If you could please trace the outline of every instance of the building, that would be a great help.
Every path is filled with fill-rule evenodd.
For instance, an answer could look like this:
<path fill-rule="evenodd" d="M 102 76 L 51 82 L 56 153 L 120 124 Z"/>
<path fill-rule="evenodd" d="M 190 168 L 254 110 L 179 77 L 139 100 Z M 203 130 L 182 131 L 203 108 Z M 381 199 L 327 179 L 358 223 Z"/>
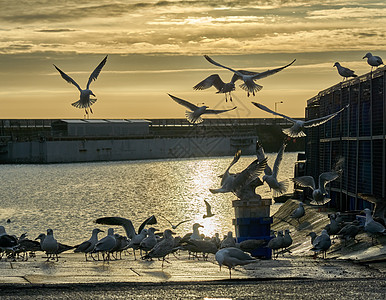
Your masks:
<path fill-rule="evenodd" d="M 281 127 L 288 127 L 292 124 L 285 120 L 268 119 L 239 118 L 237 119 L 206 119 L 201 125 L 191 125 L 186 119 L 116 120 L 98 119 L 18 120 L 14 119 L 0 120 L 0 163 L 56 163 L 121 160 L 177 158 L 204 157 L 233 155 L 237 150 L 241 150 L 243 155 L 254 154 L 257 136 L 262 141 L 267 151 L 277 151 L 280 147 L 281 140 L 276 137 L 281 134 Z M 288 151 L 298 151 L 304 149 L 304 142 L 300 141 L 292 146 Z"/>
<path fill-rule="evenodd" d="M 386 79 L 385 75 L 386 67 L 383 67 L 359 77 L 335 85 L 321 92 L 316 96 L 308 100 L 305 118 L 306 120 L 324 116 L 333 113 L 349 103 L 349 107 L 338 116 L 321 126 L 308 129 L 306 139 L 306 175 L 313 176 L 316 180 L 322 172 L 330 171 L 333 167 L 335 162 L 341 157 L 345 158 L 342 177 L 328 184 L 331 199 L 330 206 L 336 207 L 340 210 L 359 210 L 372 205 L 361 199 L 357 194 L 362 193 L 371 194 L 379 198 L 385 199 L 386 175 L 386 98 L 385 87 Z"/>

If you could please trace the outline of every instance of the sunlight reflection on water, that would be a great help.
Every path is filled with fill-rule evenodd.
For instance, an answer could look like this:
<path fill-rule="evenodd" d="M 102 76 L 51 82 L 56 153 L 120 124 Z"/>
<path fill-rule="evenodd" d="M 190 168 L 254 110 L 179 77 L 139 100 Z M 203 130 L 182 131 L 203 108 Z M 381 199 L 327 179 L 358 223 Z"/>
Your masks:
<path fill-rule="evenodd" d="M 180 225 L 175 231 L 180 235 L 190 232 L 193 223 L 198 222 L 204 226 L 200 231 L 205 234 L 211 236 L 218 232 L 222 235 L 235 230 L 231 223 L 234 216 L 232 201 L 236 199 L 232 193 L 211 195 L 208 188 L 218 188 L 221 179 L 217 176 L 223 173 L 231 161 L 233 157 L 223 157 L 219 158 L 162 160 L 133 161 L 42 165 L 0 165 L 1 192 L 0 207 L 0 224 L 6 227 L 7 232 L 18 235 L 26 231 L 31 239 L 48 228 L 53 228 L 57 240 L 71 244 L 79 242 L 89 238 L 92 229 L 96 227 L 95 219 L 105 216 L 119 216 L 131 219 L 137 228 L 144 219 L 153 214 L 166 216 L 174 224 L 187 219 L 193 220 Z M 278 180 L 293 177 L 293 169 L 298 153 L 285 153 Z M 233 172 L 239 172 L 251 163 L 256 158 L 252 156 L 242 156 L 239 162 L 231 168 Z M 215 216 L 206 219 L 202 218 L 205 212 L 204 198 L 210 203 Z M 264 198 L 270 198 L 271 194 L 267 185 L 257 188 L 257 193 Z M 170 225 L 162 218 L 158 218 L 157 228 L 162 231 Z M 268 154 L 270 166 L 274 162 L 275 154 Z M 280 205 L 271 205 L 271 214 L 275 212 Z M 106 230 L 108 226 L 98 225 L 101 229 Z M 118 227 L 117 231 L 123 235 L 123 229 Z M 8 218 L 13 222 L 6 224 Z M 288 192 L 292 192 L 292 184 Z"/>

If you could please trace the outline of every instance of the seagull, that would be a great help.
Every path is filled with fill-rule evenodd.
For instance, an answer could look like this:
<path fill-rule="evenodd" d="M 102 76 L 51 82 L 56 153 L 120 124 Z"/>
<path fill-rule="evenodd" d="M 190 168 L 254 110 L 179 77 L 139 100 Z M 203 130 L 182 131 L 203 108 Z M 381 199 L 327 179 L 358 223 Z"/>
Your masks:
<path fill-rule="evenodd" d="M 286 250 L 288 252 L 292 252 L 288 249 L 287 248 L 292 245 L 293 241 L 291 236 L 290 235 L 290 231 L 289 229 L 285 229 L 285 231 L 283 239 L 282 248 L 284 248 L 283 254 Z"/>
<path fill-rule="evenodd" d="M 192 227 L 193 227 L 193 233 L 190 235 L 189 240 L 201 240 L 203 239 L 199 232 L 199 228 L 205 226 L 203 226 L 198 223 L 194 223 Z"/>
<path fill-rule="evenodd" d="M 154 227 L 150 227 L 147 231 L 148 236 L 143 239 L 140 243 L 139 248 L 140 250 L 144 250 L 147 254 L 157 243 L 157 239 L 155 235 L 155 233 L 156 229 Z"/>
<path fill-rule="evenodd" d="M 373 68 L 373 67 L 377 67 L 383 64 L 384 64 L 381 58 L 382 57 L 377 56 L 373 56 L 369 51 L 363 58 L 363 59 L 367 58 L 367 62 L 371 67 L 371 72 Z"/>
<path fill-rule="evenodd" d="M 315 252 L 315 254 L 316 256 L 318 252 L 322 252 L 323 254 L 323 258 L 326 258 L 326 252 L 331 246 L 331 240 L 326 230 L 324 228 L 321 233 L 321 235 L 317 236 L 312 243 L 313 247 L 313 248 L 310 250 Z"/>
<path fill-rule="evenodd" d="M 209 203 L 205 200 L 204 200 L 206 207 L 206 214 L 203 215 L 203 218 L 206 218 L 214 216 L 215 214 L 214 215 L 211 211 L 211 207 Z"/>
<path fill-rule="evenodd" d="M 188 240 L 182 245 L 182 249 L 196 254 L 198 253 L 202 253 L 205 261 L 208 257 L 208 254 L 215 254 L 218 250 L 216 245 L 213 241 L 209 240 L 201 240 L 203 241 L 195 240 Z"/>
<path fill-rule="evenodd" d="M 146 238 L 148 231 L 149 230 L 145 229 L 146 228 L 142 229 L 140 233 L 136 235 L 131 239 L 129 243 L 128 248 L 132 248 L 134 253 L 134 257 L 135 261 L 136 259 L 135 251 L 139 249 L 141 242 Z"/>
<path fill-rule="evenodd" d="M 255 83 L 254 80 L 256 80 L 264 78 L 274 74 L 286 68 L 294 63 L 296 59 L 287 65 L 282 67 L 266 71 L 261 73 L 242 70 L 235 70 L 226 66 L 222 65 L 215 61 L 207 55 L 204 55 L 205 59 L 214 65 L 227 69 L 235 74 L 234 75 L 231 81 L 233 83 L 240 79 L 245 83 L 239 86 L 247 92 L 248 98 L 251 93 L 254 97 L 256 92 L 262 90 L 262 86 Z"/>
<path fill-rule="evenodd" d="M 172 224 L 168 219 L 161 215 L 159 216 L 162 217 L 164 219 L 171 225 L 172 229 L 175 229 L 180 225 L 184 223 L 192 221 L 191 219 L 184 220 L 180 222 L 175 225 Z"/>
<path fill-rule="evenodd" d="M 208 106 L 201 106 L 199 107 L 187 101 L 174 96 L 170 94 L 168 94 L 171 98 L 179 104 L 184 106 L 190 110 L 191 111 L 186 111 L 186 117 L 189 122 L 193 124 L 198 124 L 203 122 L 203 120 L 201 116 L 204 114 L 217 114 L 227 112 L 236 109 L 236 107 L 230 108 L 232 109 L 220 110 L 208 109 Z"/>
<path fill-rule="evenodd" d="M 331 214 L 329 217 L 330 221 L 331 222 L 324 227 L 329 235 L 329 236 L 333 236 L 337 235 L 340 230 L 341 230 L 342 226 L 336 221 L 336 217 L 335 214 Z"/>
<path fill-rule="evenodd" d="M 271 189 L 269 190 L 273 190 L 273 197 L 277 197 L 286 192 L 288 188 L 288 181 L 287 179 L 279 182 L 277 179 L 278 174 L 280 165 L 283 158 L 284 151 L 286 147 L 287 143 L 283 143 L 278 153 L 272 170 L 269 168 L 265 168 L 264 170 L 265 174 L 262 179 L 262 181 L 267 183 Z"/>
<path fill-rule="evenodd" d="M 16 237 L 12 235 L 7 234 L 4 227 L 0 225 L 0 252 L 4 251 L 5 252 L 9 251 L 13 253 L 11 254 L 14 255 L 15 251 L 18 246 L 18 241 Z M 1 260 L 1 256 L 0 258 Z"/>
<path fill-rule="evenodd" d="M 303 176 L 292 179 L 297 184 L 302 187 L 310 187 L 313 191 L 311 204 L 316 205 L 323 205 L 329 202 L 331 199 L 327 197 L 327 192 L 325 188 L 328 183 L 332 181 L 337 179 L 340 175 L 340 173 L 336 171 L 329 172 L 325 172 L 319 175 L 319 186 L 317 189 L 316 187 L 314 179 L 312 176 Z"/>
<path fill-rule="evenodd" d="M 315 232 L 310 232 L 306 235 L 311 237 L 311 243 L 312 245 L 315 239 L 316 239 L 317 235 Z"/>
<path fill-rule="evenodd" d="M 232 231 L 229 231 L 226 238 L 221 242 L 220 249 L 232 247 L 236 247 L 236 243 L 234 238 L 233 235 Z"/>
<path fill-rule="evenodd" d="M 221 178 L 221 191 L 212 189 L 213 190 L 210 189 L 211 192 L 214 193 L 214 191 L 221 192 L 222 190 L 226 191 L 230 191 L 232 184 L 234 180 L 235 174 L 231 174 L 230 171 L 231 167 L 236 163 L 237 163 L 241 156 L 241 150 L 239 150 L 235 153 L 234 157 L 232 161 L 224 173 L 220 176 Z"/>
<path fill-rule="evenodd" d="M 98 100 L 94 98 L 90 98 L 90 96 L 92 96 L 96 97 L 94 93 L 89 89 L 91 83 L 97 79 L 101 71 L 107 60 L 107 54 L 106 56 L 91 74 L 88 80 L 87 84 L 86 89 L 82 90 L 78 84 L 69 76 L 66 74 L 55 65 L 54 66 L 61 76 L 66 82 L 71 83 L 80 91 L 80 99 L 72 104 L 75 107 L 80 108 L 84 108 L 85 110 L 86 115 L 88 115 L 88 109 L 90 109 L 90 112 L 93 113 L 91 106 L 92 105 Z"/>
<path fill-rule="evenodd" d="M 370 194 L 358 193 L 358 196 L 361 198 L 374 204 L 373 219 L 378 222 L 382 224 L 384 226 L 386 226 L 386 220 L 385 216 L 386 212 L 386 202 L 384 197 L 377 197 L 374 195 Z"/>
<path fill-rule="evenodd" d="M 47 257 L 47 261 L 55 255 L 56 257 L 56 261 L 58 261 L 58 250 L 59 248 L 57 240 L 54 238 L 52 229 L 47 229 L 47 234 L 42 243 L 41 242 L 41 246 L 42 250 L 46 252 Z"/>
<path fill-rule="evenodd" d="M 365 232 L 367 232 L 372 238 L 372 243 L 375 235 L 386 235 L 386 228 L 380 223 L 373 220 L 370 209 L 366 208 L 362 211 L 366 214 L 366 219 L 364 227 Z"/>
<path fill-rule="evenodd" d="M 85 258 L 87 262 L 87 255 L 89 252 L 91 256 L 92 255 L 91 253 L 94 249 L 95 246 L 98 241 L 98 234 L 102 232 L 104 232 L 103 231 L 97 228 L 96 228 L 92 230 L 92 235 L 90 239 L 76 246 L 76 247 L 74 251 L 75 253 L 79 253 L 80 252 L 85 254 Z"/>
<path fill-rule="evenodd" d="M 97 242 L 93 251 L 97 253 L 102 251 L 103 261 L 108 260 L 110 260 L 110 253 L 114 248 L 115 247 L 117 242 L 115 237 L 114 234 L 114 229 L 109 227 L 107 236 L 106 236 Z"/>
<path fill-rule="evenodd" d="M 235 85 L 233 80 L 238 79 L 234 76 L 233 75 L 231 82 L 226 83 L 222 80 L 218 74 L 212 74 L 202 81 L 193 87 L 194 90 L 202 90 L 207 89 L 213 86 L 218 90 L 217 93 L 221 93 L 225 94 L 225 99 L 227 103 L 227 94 L 229 95 L 229 99 L 232 103 L 232 99 L 231 92 L 235 90 Z"/>
<path fill-rule="evenodd" d="M 332 67 L 337 67 L 338 73 L 343 77 L 343 81 L 349 77 L 357 77 L 356 73 L 355 75 L 354 72 L 354 71 L 348 68 L 341 66 L 339 62 L 335 62 L 334 66 Z"/>
<path fill-rule="evenodd" d="M 162 258 L 162 270 L 165 259 L 165 257 L 173 251 L 174 247 L 174 239 L 172 235 L 173 233 L 170 229 L 166 229 L 163 234 L 164 239 L 158 243 L 149 251 L 147 255 L 143 256 L 142 259 L 161 258 Z"/>
<path fill-rule="evenodd" d="M 297 120 L 280 113 L 278 113 L 259 103 L 253 102 L 251 103 L 255 105 L 255 106 L 261 109 L 274 115 L 277 115 L 282 117 L 295 124 L 291 127 L 292 128 L 282 130 L 284 134 L 288 135 L 288 136 L 293 138 L 306 136 L 305 132 L 304 134 L 304 129 L 321 125 L 325 123 L 336 116 L 349 106 L 350 105 L 347 105 L 338 111 L 332 114 L 319 118 L 305 121 L 301 120 Z"/>
<path fill-rule="evenodd" d="M 305 215 L 305 211 L 303 202 L 299 202 L 299 206 L 294 210 L 290 216 L 290 217 L 295 219 L 299 222 L 297 223 L 300 224 L 300 218 L 304 216 Z"/>
<path fill-rule="evenodd" d="M 284 239 L 283 232 L 280 230 L 278 233 L 277 237 L 275 237 L 269 241 L 267 247 L 272 249 L 273 253 L 274 256 L 275 254 L 276 251 L 276 257 L 277 259 L 279 252 L 278 254 L 279 249 L 283 248 L 283 243 Z"/>
<path fill-rule="evenodd" d="M 129 239 L 133 239 L 137 234 L 135 230 L 131 220 L 129 219 L 124 218 L 120 217 L 101 217 L 103 218 L 99 218 L 95 221 L 97 224 L 114 225 L 118 225 L 123 227 L 125 231 L 127 236 Z M 157 224 L 156 216 L 152 215 L 144 221 L 143 221 L 138 230 L 139 234 L 146 225 L 150 225 Z"/>
<path fill-rule="evenodd" d="M 231 279 L 231 269 L 238 265 L 245 265 L 247 264 L 256 262 L 257 260 L 253 258 L 248 254 L 243 251 L 242 250 L 235 247 L 231 247 L 227 248 L 224 248 L 217 251 L 215 255 L 215 258 L 219 265 L 221 271 L 222 264 L 228 267 L 229 271 L 229 279 Z"/>
<path fill-rule="evenodd" d="M 348 224 L 343 227 L 337 234 L 339 238 L 345 240 L 345 244 L 349 239 L 354 239 L 355 242 L 355 239 L 356 235 L 360 232 L 363 227 L 364 226 L 360 226 L 360 224 L 358 220 L 354 220 L 351 224 Z"/>
<path fill-rule="evenodd" d="M 250 253 L 250 254 L 259 248 L 267 244 L 267 241 L 263 239 L 259 240 L 255 239 L 248 239 L 243 241 L 238 244 L 235 245 L 242 250 L 242 251 Z"/>

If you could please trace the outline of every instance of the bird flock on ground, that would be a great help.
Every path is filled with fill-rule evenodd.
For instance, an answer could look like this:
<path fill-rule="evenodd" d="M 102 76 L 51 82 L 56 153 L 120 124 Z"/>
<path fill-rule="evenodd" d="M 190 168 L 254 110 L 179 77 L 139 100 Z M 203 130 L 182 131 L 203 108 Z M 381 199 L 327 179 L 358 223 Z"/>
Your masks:
<path fill-rule="evenodd" d="M 60 254 L 65 251 L 73 251 L 77 253 L 83 253 L 86 261 L 109 261 L 122 258 L 122 254 L 131 251 L 134 259 L 149 260 L 158 259 L 162 260 L 162 268 L 170 255 L 176 255 L 176 252 L 187 251 L 192 259 L 198 258 L 207 259 L 209 254 L 213 254 L 220 267 L 225 266 L 229 269 L 229 275 L 231 279 L 231 269 L 238 265 L 243 265 L 257 261 L 252 255 L 256 249 L 267 248 L 272 249 L 274 258 L 287 252 L 291 252 L 289 248 L 293 242 L 288 228 L 284 230 L 271 231 L 269 240 L 253 239 L 246 239 L 237 243 L 231 230 L 222 240 L 218 233 L 212 237 L 207 237 L 200 233 L 201 224 L 197 223 L 192 224 L 192 231 L 182 236 L 174 236 L 179 226 L 192 220 L 185 220 L 173 222 L 161 215 L 157 216 L 168 222 L 167 229 L 159 231 L 155 226 L 158 222 L 154 215 L 143 221 L 136 231 L 130 219 L 119 217 L 103 217 L 96 219 L 94 223 L 112 226 L 118 226 L 124 230 L 124 235 L 117 233 L 115 227 L 108 227 L 107 235 L 99 239 L 98 235 L 104 231 L 98 228 L 94 228 L 91 233 L 91 237 L 77 245 L 71 246 L 60 243 L 56 240 L 52 229 L 47 229 L 46 234 L 42 233 L 34 240 L 28 239 L 25 232 L 19 238 L 6 233 L 4 226 L 0 226 L 0 258 L 27 260 L 29 256 L 34 256 L 37 251 L 43 251 L 46 255 L 46 261 L 54 260 L 58 261 Z M 257 140 L 256 149 L 256 159 L 242 171 L 237 173 L 231 173 L 230 168 L 240 160 L 241 152 L 237 151 L 232 161 L 221 177 L 221 188 L 209 190 L 214 194 L 231 192 L 241 199 L 250 199 L 258 196 L 255 192 L 256 187 L 261 186 L 266 182 L 275 195 L 285 192 L 287 184 L 278 181 L 277 177 L 280 164 L 287 141 L 286 139 L 278 152 L 272 171 L 269 166 L 261 142 Z M 386 235 L 385 222 L 384 218 L 386 207 L 382 202 L 370 195 L 362 194 L 363 198 L 369 199 L 376 204 L 373 217 L 369 209 L 363 209 L 367 219 L 364 224 L 360 224 L 357 220 L 348 222 L 344 220 L 339 212 L 330 216 L 330 222 L 318 236 L 314 231 L 308 234 L 311 238 L 311 249 L 315 254 L 322 253 L 324 258 L 332 243 L 329 236 L 337 236 L 346 243 L 351 240 L 355 240 L 356 235 L 363 231 L 367 232 L 372 238 L 382 235 Z M 291 179 L 296 183 L 311 187 L 313 192 L 308 205 L 320 207 L 329 201 L 326 184 L 340 176 L 343 160 L 338 160 L 333 169 L 329 172 L 322 173 L 319 177 L 319 188 L 315 187 L 314 179 L 308 175 Z M 305 203 L 299 202 L 298 207 L 288 215 L 289 219 L 295 220 L 300 228 L 306 214 Z M 209 202 L 204 199 L 205 213 L 202 218 L 210 218 L 215 215 Z M 258 177 L 265 172 L 262 180 Z"/>
<path fill-rule="evenodd" d="M 183 220 L 174 224 L 164 216 L 157 216 L 167 221 L 171 227 L 161 231 L 151 225 L 159 224 L 155 215 L 144 220 L 136 232 L 131 220 L 120 217 L 103 217 L 94 221 L 98 224 L 123 227 L 125 235 L 117 234 L 113 227 L 108 228 L 107 235 L 100 239 L 98 235 L 104 231 L 98 228 L 93 229 L 89 239 L 75 246 L 70 246 L 60 243 L 56 240 L 52 229 L 47 229 L 46 234 L 42 233 L 34 240 L 28 239 L 26 232 L 18 238 L 6 233 L 4 226 L 0 226 L 0 260 L 4 257 L 14 260 L 19 257 L 25 260 L 38 251 L 45 252 L 47 261 L 59 259 L 59 254 L 71 250 L 85 255 L 85 260 L 99 260 L 108 261 L 121 258 L 122 253 L 131 250 L 135 259 L 139 250 L 141 260 L 162 259 L 162 268 L 169 257 L 179 251 L 188 251 L 190 257 L 199 259 L 199 254 L 206 260 L 209 254 L 213 254 L 220 267 L 225 266 L 229 269 L 229 274 L 231 278 L 231 269 L 238 265 L 243 265 L 257 261 L 250 254 L 258 248 L 265 247 L 271 248 L 276 259 L 280 253 L 290 252 L 292 241 L 289 229 L 271 232 L 269 241 L 248 239 L 237 243 L 231 231 L 221 240 L 219 234 L 212 237 L 206 237 L 198 231 L 203 226 L 198 223 L 192 224 L 192 232 L 181 237 L 173 236 L 178 226 L 191 220 Z M 278 115 L 294 123 L 292 127 L 282 131 L 287 136 L 278 151 L 274 164 L 270 167 L 260 140 L 256 144 L 256 158 L 242 171 L 233 173 L 231 170 L 241 158 L 241 150 L 237 151 L 234 157 L 223 174 L 219 175 L 221 179 L 219 188 L 209 188 L 212 194 L 233 193 L 240 199 L 258 198 L 255 189 L 267 183 L 274 198 L 287 192 L 289 179 L 279 181 L 278 176 L 284 152 L 291 138 L 305 136 L 305 129 L 320 125 L 339 115 L 347 106 L 332 114 L 321 118 L 307 121 L 296 120 L 282 114 L 276 113 L 260 103 L 252 102 L 256 107 L 272 114 Z M 354 240 L 358 233 L 365 231 L 373 238 L 379 235 L 386 235 L 385 222 L 385 205 L 370 195 L 362 194 L 363 198 L 377 204 L 373 217 L 369 209 L 363 209 L 366 216 L 364 226 L 357 221 L 345 222 L 340 213 L 330 214 L 330 222 L 318 236 L 315 232 L 310 232 L 312 250 L 315 254 L 322 253 L 326 258 L 326 252 L 332 244 L 330 236 L 336 236 L 345 241 Z M 285 66 L 260 73 L 233 69 L 220 64 L 208 56 L 204 56 L 207 61 L 216 66 L 226 69 L 234 73 L 230 83 L 224 83 L 217 74 L 212 74 L 194 87 L 197 91 L 214 86 L 221 93 L 226 95 L 226 101 L 232 101 L 231 93 L 235 88 L 235 81 L 240 80 L 244 82 L 239 86 L 246 91 L 248 96 L 253 95 L 263 87 L 254 81 L 274 74 L 292 65 L 295 60 Z M 326 185 L 339 177 L 342 173 L 344 159 L 339 159 L 331 170 L 320 174 L 317 185 L 312 176 L 303 176 L 291 179 L 297 185 L 313 190 L 309 205 L 322 206 L 329 201 Z M 91 105 L 96 102 L 95 96 L 90 89 L 90 84 L 97 79 L 107 60 L 107 55 L 91 74 L 84 90 L 70 77 L 54 65 L 63 79 L 77 87 L 80 92 L 80 99 L 71 105 L 85 109 L 85 113 L 92 112 Z M 190 110 L 186 114 L 188 120 L 194 124 L 202 122 L 201 116 L 206 113 L 215 114 L 235 109 L 221 110 L 209 110 L 207 106 L 200 107 L 169 94 L 172 99 Z M 299 227 L 306 212 L 304 203 L 299 201 L 299 205 L 288 217 L 297 221 Z M 372 68 L 384 64 L 380 58 L 367 53 L 364 57 Z M 340 75 L 346 78 L 356 76 L 354 72 L 335 63 Z M 204 200 L 206 211 L 202 218 L 209 218 L 215 215 L 208 201 Z"/>

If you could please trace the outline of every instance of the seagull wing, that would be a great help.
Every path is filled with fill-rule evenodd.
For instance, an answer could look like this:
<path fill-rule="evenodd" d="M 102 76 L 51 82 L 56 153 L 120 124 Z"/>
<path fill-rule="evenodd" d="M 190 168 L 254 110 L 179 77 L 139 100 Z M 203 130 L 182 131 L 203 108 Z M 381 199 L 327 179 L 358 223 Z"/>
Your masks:
<path fill-rule="evenodd" d="M 361 198 L 374 204 L 376 204 L 383 201 L 382 198 L 378 198 L 371 194 L 359 193 L 358 192 L 358 196 Z"/>
<path fill-rule="evenodd" d="M 292 179 L 295 183 L 302 187 L 309 187 L 314 190 L 315 190 L 315 182 L 313 177 L 309 176 L 300 176 L 302 177 L 297 177 Z"/>
<path fill-rule="evenodd" d="M 234 183 L 234 191 L 240 191 L 243 187 L 247 185 L 253 181 L 262 173 L 266 166 L 267 162 L 267 158 L 263 160 L 263 161 L 259 163 L 257 159 L 252 162 L 249 166 L 240 173 L 236 175 L 236 177 Z"/>
<path fill-rule="evenodd" d="M 347 105 L 338 111 L 332 114 L 319 118 L 311 120 L 305 121 L 304 123 L 304 127 L 307 128 L 313 127 L 321 125 L 325 123 L 336 116 L 337 115 L 341 112 L 350 105 Z"/>
<path fill-rule="evenodd" d="M 238 71 L 226 66 L 222 65 L 215 61 L 207 55 L 204 55 L 205 59 L 211 63 L 219 67 L 225 68 L 226 69 L 230 71 L 235 73 L 236 74 L 241 77 L 244 75 Z"/>
<path fill-rule="evenodd" d="M 264 72 L 260 73 L 256 73 L 256 74 L 252 76 L 253 80 L 256 80 L 264 78 L 277 73 L 282 70 L 288 67 L 293 64 L 296 60 L 295 58 L 292 62 L 282 67 L 276 68 L 277 69 L 268 70 Z"/>
<path fill-rule="evenodd" d="M 176 228 L 180 225 L 187 222 L 192 221 L 191 219 L 187 219 L 189 220 L 185 220 L 180 222 L 176 225 L 175 224 L 175 228 Z"/>
<path fill-rule="evenodd" d="M 123 226 L 126 232 L 127 237 L 131 239 L 136 235 L 136 233 L 133 225 L 131 221 L 131 220 L 125 218 L 119 217 L 101 217 L 103 218 L 98 218 L 95 222 L 98 224 L 112 225 L 116 225 Z"/>
<path fill-rule="evenodd" d="M 155 216 L 153 215 L 151 216 L 144 221 L 140 226 L 138 230 L 138 234 L 139 233 L 143 230 L 146 225 L 152 225 L 157 224 L 157 221 Z"/>
<path fill-rule="evenodd" d="M 221 91 L 225 83 L 222 80 L 218 74 L 214 74 L 209 76 L 208 77 L 193 87 L 194 90 L 202 90 L 207 89 L 213 86 L 219 91 Z"/>
<path fill-rule="evenodd" d="M 286 147 L 286 145 L 288 144 L 284 143 L 283 144 L 279 151 L 275 160 L 275 162 L 273 168 L 273 174 L 276 178 L 277 177 L 279 170 L 280 165 L 283 158 L 284 151 Z"/>
<path fill-rule="evenodd" d="M 204 200 L 206 207 L 206 213 L 207 215 L 211 215 L 211 207 L 209 203 L 205 200 Z"/>
<path fill-rule="evenodd" d="M 262 110 L 263 110 L 272 114 L 280 116 L 294 123 L 296 123 L 296 120 L 289 117 L 283 114 L 275 112 L 276 111 L 273 111 L 267 107 L 259 103 L 254 102 L 250 102 L 254 105 Z"/>
<path fill-rule="evenodd" d="M 161 217 L 167 221 L 172 227 L 174 225 L 165 217 L 161 215 L 159 216 Z M 178 225 L 177 224 L 177 226 L 178 226 Z"/>
<path fill-rule="evenodd" d="M 170 94 L 168 94 L 171 98 L 179 104 L 184 106 L 192 111 L 194 111 L 198 109 L 199 107 L 187 101 L 174 96 Z"/>
<path fill-rule="evenodd" d="M 325 192 L 325 188 L 326 184 L 327 184 L 332 181 L 338 178 L 340 174 L 337 172 L 325 172 L 321 174 L 320 173 L 319 180 L 319 187 L 324 194 Z"/>
<path fill-rule="evenodd" d="M 106 56 L 90 75 L 87 85 L 87 88 L 88 90 L 91 83 L 93 80 L 95 81 L 99 75 L 101 71 L 107 60 L 107 56 L 108 58 L 107 54 Z"/>
<path fill-rule="evenodd" d="M 54 66 L 61 75 L 61 76 L 66 82 L 71 83 L 81 92 L 82 90 L 78 84 L 69 76 L 62 71 L 55 65 Z"/>
<path fill-rule="evenodd" d="M 205 110 L 205 114 L 217 114 L 227 112 L 235 109 L 238 107 L 232 107 L 234 108 L 223 110 L 216 110 L 210 109 Z"/>

